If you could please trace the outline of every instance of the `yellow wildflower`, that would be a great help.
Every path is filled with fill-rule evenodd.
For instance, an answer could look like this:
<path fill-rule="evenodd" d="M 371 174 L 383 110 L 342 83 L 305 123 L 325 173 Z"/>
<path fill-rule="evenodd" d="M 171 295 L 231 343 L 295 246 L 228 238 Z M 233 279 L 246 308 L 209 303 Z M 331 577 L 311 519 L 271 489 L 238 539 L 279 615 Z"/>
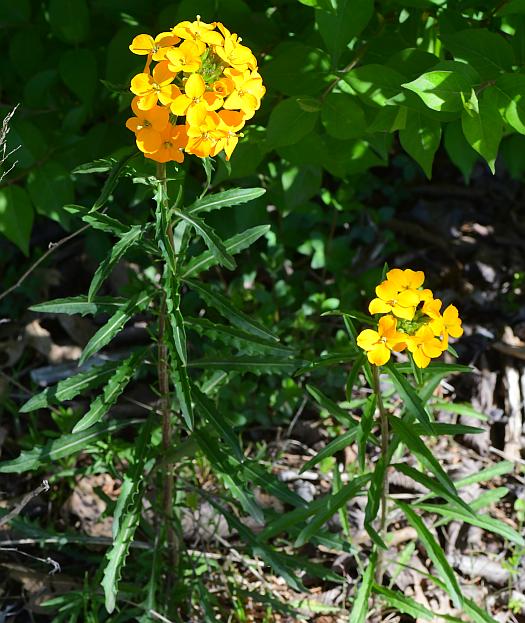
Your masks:
<path fill-rule="evenodd" d="M 228 68 L 223 72 L 226 76 L 232 79 L 235 89 L 227 98 L 224 103 L 224 108 L 231 110 L 241 110 L 245 115 L 246 120 L 254 116 L 256 110 L 260 107 L 260 102 L 266 90 L 263 85 L 261 76 L 255 71 L 243 70 L 243 71 L 233 68 Z"/>
<path fill-rule="evenodd" d="M 136 116 L 128 119 L 125 126 L 136 134 L 136 141 L 137 145 L 142 152 L 149 153 L 157 151 L 161 145 L 161 134 L 165 129 L 169 122 L 169 112 L 165 107 L 155 106 L 148 110 L 142 112 L 138 107 L 138 96 L 132 100 L 132 109 Z"/>
<path fill-rule="evenodd" d="M 188 110 L 187 119 L 189 125 L 188 130 L 188 143 L 186 149 L 187 153 L 192 153 L 200 157 L 214 156 L 219 152 L 221 147 L 219 143 L 220 139 L 225 138 L 225 131 L 220 129 L 221 120 L 218 114 L 208 110 L 206 104 L 203 102 L 192 107 Z"/>
<path fill-rule="evenodd" d="M 198 42 L 187 40 L 189 41 L 183 41 L 178 47 L 168 50 L 166 54 L 166 58 L 168 62 L 168 66 L 170 70 L 176 73 L 182 71 L 187 73 L 191 72 L 195 72 L 200 69 L 202 62 L 201 57 L 205 49 L 205 45 Z"/>
<path fill-rule="evenodd" d="M 413 336 L 408 336 L 406 341 L 408 349 L 412 354 L 414 361 L 419 368 L 426 368 L 432 358 L 440 357 L 444 349 L 443 344 L 435 335 L 428 323 L 419 328 Z"/>
<path fill-rule="evenodd" d="M 156 65 L 153 70 L 153 74 L 145 73 L 138 74 L 131 80 L 131 92 L 138 96 L 137 106 L 141 110 L 147 110 L 153 108 L 159 100 L 164 105 L 169 104 L 180 94 L 180 90 L 176 86 L 172 84 L 176 74 L 168 69 L 168 64 L 165 60 Z"/>
<path fill-rule="evenodd" d="M 377 297 L 370 302 L 369 307 L 370 314 L 385 313 L 392 313 L 399 318 L 407 320 L 412 320 L 414 316 L 416 307 L 419 302 L 419 296 L 413 290 L 405 290 L 400 292 L 396 283 L 386 280 L 377 286 L 375 290 Z"/>
<path fill-rule="evenodd" d="M 174 125 L 169 124 L 161 134 L 161 143 L 159 149 L 152 153 L 145 153 L 145 157 L 161 163 L 172 161 L 182 163 L 184 159 L 184 150 L 188 141 L 186 125 Z"/>
<path fill-rule="evenodd" d="M 241 39 L 235 34 L 230 33 L 230 31 L 219 22 L 217 25 L 224 37 L 223 45 L 217 45 L 214 49 L 215 53 L 227 64 L 241 71 L 246 69 L 257 70 L 257 62 L 252 52 L 248 47 L 241 44 Z"/>
<path fill-rule="evenodd" d="M 363 330 L 357 337 L 357 345 L 361 348 L 366 351 L 369 362 L 379 366 L 388 362 L 392 351 L 398 352 L 403 350 L 406 346 L 407 335 L 397 331 L 397 319 L 389 314 L 379 319 L 378 327 L 378 331 L 370 329 Z"/>
<path fill-rule="evenodd" d="M 189 76 L 184 86 L 185 93 L 180 95 L 171 103 L 170 108 L 172 113 L 179 116 L 187 114 L 189 108 L 202 102 L 206 103 L 209 110 L 214 110 L 218 108 L 222 105 L 222 98 L 212 91 L 206 91 L 206 85 L 201 75 L 194 73 Z"/>
<path fill-rule="evenodd" d="M 151 54 L 154 61 L 160 61 L 165 59 L 166 53 L 169 49 L 180 41 L 180 38 L 169 32 L 162 32 L 154 38 L 147 34 L 141 34 L 136 36 L 133 40 L 129 48 L 134 54 L 141 55 L 147 55 Z"/>
<path fill-rule="evenodd" d="M 221 45 L 223 41 L 223 37 L 215 29 L 216 23 L 209 24 L 201 21 L 199 16 L 197 16 L 197 20 L 193 22 L 185 21 L 178 23 L 172 30 L 173 34 L 183 39 L 194 41 L 200 44 L 217 45 Z"/>

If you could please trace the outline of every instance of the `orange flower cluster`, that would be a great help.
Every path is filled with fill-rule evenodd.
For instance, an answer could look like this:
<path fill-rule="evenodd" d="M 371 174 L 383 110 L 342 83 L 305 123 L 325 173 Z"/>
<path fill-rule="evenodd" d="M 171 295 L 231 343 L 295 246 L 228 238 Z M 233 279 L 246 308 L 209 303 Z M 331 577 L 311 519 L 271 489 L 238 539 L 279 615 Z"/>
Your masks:
<path fill-rule="evenodd" d="M 392 351 L 400 352 L 406 349 L 411 353 L 415 363 L 420 368 L 427 367 L 431 359 L 438 357 L 448 348 L 449 337 L 458 338 L 463 334 L 462 323 L 456 307 L 450 304 L 441 314 L 442 301 L 434 298 L 431 290 L 422 288 L 425 277 L 423 271 L 392 269 L 387 274 L 387 278 L 376 287 L 376 298 L 370 302 L 369 309 L 370 314 L 384 314 L 379 319 L 377 331 L 370 329 L 363 330 L 357 337 L 357 345 L 366 352 L 369 361 L 376 365 L 383 365 L 389 361 Z"/>
<path fill-rule="evenodd" d="M 215 156 L 224 149 L 228 161 L 239 139 L 239 132 L 259 107 L 265 91 L 255 58 L 250 49 L 241 43 L 241 39 L 219 22 L 205 23 L 198 16 L 195 22 L 182 21 L 167 32 L 162 32 L 154 38 L 146 34 L 137 35 L 130 46 L 132 53 L 147 56 L 145 70 L 132 78 L 130 90 L 135 96 L 132 102 L 133 117 L 127 120 L 126 126 L 135 133 L 137 146 L 146 157 L 162 163 L 170 161 L 183 162 L 185 152 L 202 157 Z M 152 60 L 156 63 L 152 69 Z"/>

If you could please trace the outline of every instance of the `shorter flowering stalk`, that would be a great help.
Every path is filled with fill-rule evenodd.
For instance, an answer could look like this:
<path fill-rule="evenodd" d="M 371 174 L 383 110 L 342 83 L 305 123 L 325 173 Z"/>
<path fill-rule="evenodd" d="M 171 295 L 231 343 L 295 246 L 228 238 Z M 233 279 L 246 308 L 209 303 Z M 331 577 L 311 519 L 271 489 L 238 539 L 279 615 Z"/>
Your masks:
<path fill-rule="evenodd" d="M 442 301 L 434 298 L 432 290 L 422 288 L 425 276 L 422 271 L 395 269 L 388 271 L 385 280 L 376 287 L 376 297 L 369 304 L 370 315 L 381 315 L 378 321 L 377 329 L 365 329 L 357 337 L 357 345 L 365 351 L 369 362 L 377 366 L 386 364 L 390 359 L 392 352 L 409 351 L 417 368 L 426 368 L 432 359 L 440 356 L 449 346 L 449 337 L 458 338 L 463 334 L 462 323 L 456 307 L 450 304 L 441 314 Z"/>

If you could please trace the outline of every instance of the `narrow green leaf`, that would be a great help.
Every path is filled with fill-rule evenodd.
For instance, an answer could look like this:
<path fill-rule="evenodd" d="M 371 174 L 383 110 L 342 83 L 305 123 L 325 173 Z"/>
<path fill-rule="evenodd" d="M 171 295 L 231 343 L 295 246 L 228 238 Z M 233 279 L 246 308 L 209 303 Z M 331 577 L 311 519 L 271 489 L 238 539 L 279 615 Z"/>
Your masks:
<path fill-rule="evenodd" d="M 373 580 L 376 566 L 377 558 L 376 554 L 374 552 L 370 557 L 366 570 L 361 583 L 358 589 L 352 608 L 349 619 L 349 623 L 365 623 L 369 611 L 368 604 L 373 584 Z"/>
<path fill-rule="evenodd" d="M 103 314 L 112 314 L 125 305 L 127 299 L 108 297 L 99 297 L 93 300 L 89 301 L 85 295 L 52 300 L 31 306 L 29 309 L 33 311 L 45 313 L 65 314 L 70 315 L 79 314 L 83 316 L 88 315 Z"/>
<path fill-rule="evenodd" d="M 135 245 L 140 239 L 144 233 L 145 228 L 137 225 L 131 227 L 112 248 L 110 254 L 101 263 L 97 269 L 92 280 L 88 293 L 88 301 L 91 301 L 96 294 L 103 283 L 107 278 L 117 263 L 131 247 Z"/>
<path fill-rule="evenodd" d="M 433 403 L 433 407 L 436 409 L 474 418 L 485 421 L 488 419 L 486 415 L 479 412 L 471 405 L 467 403 L 457 403 L 447 402 L 442 400 L 438 400 Z"/>
<path fill-rule="evenodd" d="M 125 168 L 131 159 L 132 160 L 137 154 L 136 150 L 134 152 L 123 157 L 113 165 L 109 175 L 104 184 L 101 192 L 99 196 L 92 207 L 92 211 L 96 211 L 104 206 L 117 184 L 118 180 L 124 172 Z M 77 169 L 75 171 L 79 172 Z"/>
<path fill-rule="evenodd" d="M 116 505 L 113 529 L 113 544 L 106 554 L 107 563 L 105 567 L 101 584 L 104 590 L 106 611 L 111 614 L 115 608 L 121 574 L 135 531 L 139 524 L 142 510 L 142 492 L 145 482 L 144 476 L 146 456 L 150 448 L 150 440 L 153 418 L 150 418 L 149 422 L 143 426 L 137 442 L 134 447 L 134 455 L 132 465 L 125 473 L 120 495 Z"/>
<path fill-rule="evenodd" d="M 370 485 L 367 496 L 367 504 L 365 510 L 364 526 L 370 537 L 377 547 L 387 550 L 387 546 L 372 525 L 378 515 L 383 488 L 385 473 L 385 458 L 381 455 L 376 463 L 373 471 Z"/>
<path fill-rule="evenodd" d="M 374 583 L 372 589 L 374 593 L 381 595 L 388 605 L 394 608 L 398 611 L 409 615 L 415 619 L 423 619 L 433 621 L 435 621 L 435 614 L 411 598 L 406 596 L 401 593 L 376 584 Z"/>
<path fill-rule="evenodd" d="M 421 503 L 417 503 L 417 508 L 433 513 L 436 513 L 449 520 L 465 521 L 464 522 L 481 528 L 489 532 L 501 535 L 506 539 L 521 546 L 525 546 L 525 540 L 519 533 L 506 524 L 487 515 L 476 513 L 468 513 L 461 509 L 447 506 Z"/>
<path fill-rule="evenodd" d="M 401 419 L 394 416 L 389 416 L 389 421 L 393 431 L 407 447 L 410 451 L 414 453 L 428 470 L 434 475 L 445 489 L 453 496 L 457 495 L 454 485 L 446 473 L 441 466 L 438 460 L 421 439 L 414 431 L 412 427 L 407 425 Z"/>
<path fill-rule="evenodd" d="M 249 229 L 228 239 L 224 242 L 224 246 L 228 254 L 234 255 L 247 248 L 264 235 L 270 230 L 270 225 L 260 225 Z M 184 268 L 182 274 L 182 278 L 193 277 L 216 264 L 217 260 L 211 251 L 207 251 L 192 259 Z"/>
<path fill-rule="evenodd" d="M 450 566 L 442 549 L 420 517 L 414 512 L 410 506 L 401 502 L 396 499 L 396 503 L 405 515 L 409 523 L 416 531 L 429 557 L 435 566 L 444 582 L 448 593 L 456 607 L 461 608 L 463 604 L 463 599 L 461 590 L 454 572 Z"/>
<path fill-rule="evenodd" d="M 342 487 L 337 493 L 331 494 L 324 497 L 325 503 L 315 514 L 313 518 L 299 534 L 296 540 L 295 544 L 298 548 L 310 540 L 325 523 L 342 507 L 352 498 L 359 494 L 364 486 L 370 479 L 370 475 L 363 475 L 355 478 L 350 482 Z"/>
<path fill-rule="evenodd" d="M 455 482 L 455 486 L 459 489 L 472 484 L 484 481 L 491 481 L 499 476 L 508 474 L 513 472 L 515 467 L 514 462 L 510 461 L 502 461 L 463 478 Z"/>
<path fill-rule="evenodd" d="M 164 279 L 164 284 L 166 296 L 166 300 L 167 316 L 171 326 L 171 332 L 179 357 L 184 365 L 187 365 L 187 349 L 185 327 L 184 320 L 180 310 L 180 303 L 181 299 L 179 291 L 180 287 L 180 283 L 169 270 L 165 270 Z"/>
<path fill-rule="evenodd" d="M 29 451 L 23 451 L 18 458 L 0 463 L 0 473 L 21 473 L 37 469 L 42 465 L 71 455 L 86 450 L 90 444 L 106 434 L 112 433 L 128 426 L 143 423 L 142 419 L 125 420 L 100 422 L 87 430 L 72 434 L 64 435 L 40 447 L 36 447 Z"/>
<path fill-rule="evenodd" d="M 82 355 L 79 361 L 79 365 L 83 364 L 86 360 L 97 352 L 111 341 L 135 313 L 147 306 L 151 298 L 150 291 L 144 291 L 131 298 L 128 303 L 116 311 L 106 324 L 101 327 L 90 340 L 83 350 Z"/>
<path fill-rule="evenodd" d="M 354 427 L 358 425 L 358 421 L 351 416 L 349 412 L 343 409 L 317 388 L 306 383 L 306 388 L 308 392 L 314 399 L 320 407 L 324 409 L 337 420 L 345 426 Z"/>
<path fill-rule="evenodd" d="M 59 382 L 55 385 L 46 389 L 33 397 L 20 408 L 20 413 L 25 413 L 50 406 L 68 400 L 70 400 L 86 390 L 99 386 L 108 381 L 118 367 L 119 363 L 111 361 L 105 364 L 93 367 L 89 369 Z"/>
<path fill-rule="evenodd" d="M 429 434 L 432 434 L 432 425 L 428 414 L 425 409 L 424 405 L 415 391 L 407 380 L 399 371 L 396 367 L 390 363 L 384 366 L 393 382 L 395 387 L 403 401 L 407 410 L 418 420 L 419 420 Z"/>
<path fill-rule="evenodd" d="M 323 448 L 311 459 L 302 466 L 300 472 L 301 473 L 313 467 L 326 458 L 332 456 L 337 452 L 341 451 L 355 440 L 359 434 L 359 427 L 354 427 L 349 431 L 340 435 L 331 441 L 328 445 Z"/>
<path fill-rule="evenodd" d="M 245 353 L 250 355 L 263 354 L 271 354 L 285 356 L 290 356 L 294 354 L 294 351 L 288 347 L 266 339 L 260 338 L 254 335 L 232 326 L 220 324 L 209 320 L 206 318 L 187 317 L 184 321 L 185 326 L 190 329 L 195 331 L 200 335 L 204 335 L 212 340 L 219 341 L 227 345 L 232 346 Z"/>
<path fill-rule="evenodd" d="M 358 459 L 361 472 L 364 472 L 365 468 L 366 450 L 366 444 L 370 436 L 373 424 L 373 419 L 376 409 L 377 397 L 375 393 L 368 397 L 359 424 L 359 432 L 357 440 L 358 446 Z"/>
<path fill-rule="evenodd" d="M 352 365 L 345 384 L 345 395 L 348 402 L 352 399 L 352 392 L 358 378 L 359 373 L 365 362 L 366 356 L 364 353 L 357 357 L 357 358 Z"/>
<path fill-rule="evenodd" d="M 187 368 L 180 359 L 177 353 L 170 349 L 173 362 L 171 368 L 171 376 L 184 420 L 189 430 L 193 430 L 194 424 L 194 419 L 192 401 L 191 387 L 189 378 Z"/>
<path fill-rule="evenodd" d="M 467 503 L 462 500 L 459 495 L 451 493 L 449 489 L 443 486 L 439 481 L 428 476 L 404 463 L 393 464 L 393 467 L 397 470 L 425 487 L 435 495 L 443 498 L 448 501 L 453 505 L 460 508 L 469 515 L 473 515 L 474 513 Z"/>
<path fill-rule="evenodd" d="M 198 200 L 189 207 L 186 212 L 190 214 L 196 214 L 200 212 L 208 212 L 225 207 L 230 207 L 251 201 L 263 195 L 267 191 L 262 188 L 249 188 L 245 189 L 237 188 L 222 192 L 208 195 Z"/>
<path fill-rule="evenodd" d="M 173 214 L 191 225 L 194 229 L 203 239 L 205 243 L 218 262 L 220 264 L 231 270 L 235 270 L 236 264 L 234 258 L 228 252 L 225 247 L 223 242 L 213 229 L 206 224 L 202 219 L 182 211 L 174 209 Z"/>
<path fill-rule="evenodd" d="M 479 434 L 485 432 L 485 430 L 480 428 L 459 424 L 437 423 L 433 423 L 433 436 L 452 435 Z M 412 426 L 414 432 L 418 435 L 426 435 L 428 434 L 425 428 L 420 423 L 414 423 Z"/>
<path fill-rule="evenodd" d="M 233 324 L 248 332 L 260 337 L 272 340 L 279 341 L 273 334 L 260 324 L 255 322 L 246 314 L 236 309 L 225 296 L 215 291 L 210 287 L 196 281 L 184 278 L 184 282 L 199 294 L 204 301 L 216 309 L 222 315 Z"/>
<path fill-rule="evenodd" d="M 72 432 L 75 433 L 85 430 L 102 419 L 120 396 L 136 371 L 144 355 L 144 350 L 140 350 L 121 362 L 109 380 L 102 393 L 92 402 L 88 411 L 76 424 Z"/>
<path fill-rule="evenodd" d="M 241 463 L 244 459 L 244 455 L 240 447 L 237 436 L 230 425 L 211 400 L 208 398 L 197 388 L 193 385 L 192 390 L 192 396 L 195 402 L 197 408 L 208 422 L 228 445 L 237 460 Z"/>
<path fill-rule="evenodd" d="M 82 215 L 82 220 L 95 229 L 117 236 L 124 236 L 129 231 L 129 227 L 117 220 L 101 212 L 89 213 Z"/>
<path fill-rule="evenodd" d="M 498 623 L 490 614 L 481 608 L 473 601 L 469 599 L 464 600 L 463 608 L 464 612 L 472 619 L 473 623 Z"/>
<path fill-rule="evenodd" d="M 218 369 L 226 371 L 231 371 L 250 372 L 254 374 L 292 374 L 302 362 L 301 361 L 287 360 L 279 356 L 274 357 L 270 356 L 233 356 L 229 358 L 221 357 L 211 357 L 195 360 L 188 363 L 188 367 L 208 369 Z"/>
<path fill-rule="evenodd" d="M 343 505 L 338 509 L 338 513 L 341 524 L 343 531 L 344 536 L 349 540 L 351 535 L 351 531 L 350 524 L 348 514 L 345 506 Z M 337 494 L 343 487 L 341 475 L 339 469 L 339 464 L 335 462 L 332 472 L 333 475 L 332 480 L 333 494 Z"/>

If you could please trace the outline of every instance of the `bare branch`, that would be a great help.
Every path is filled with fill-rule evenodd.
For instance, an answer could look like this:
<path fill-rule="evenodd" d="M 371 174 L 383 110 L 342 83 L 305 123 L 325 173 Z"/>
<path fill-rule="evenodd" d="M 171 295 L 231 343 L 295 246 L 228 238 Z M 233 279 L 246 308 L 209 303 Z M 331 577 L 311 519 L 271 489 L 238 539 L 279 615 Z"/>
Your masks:
<path fill-rule="evenodd" d="M 12 510 L 5 515 L 0 518 L 0 527 L 10 522 L 14 518 L 19 515 L 27 504 L 36 497 L 42 493 L 49 491 L 50 486 L 47 480 L 44 480 L 37 488 L 23 496 L 21 500 L 14 506 Z"/>

